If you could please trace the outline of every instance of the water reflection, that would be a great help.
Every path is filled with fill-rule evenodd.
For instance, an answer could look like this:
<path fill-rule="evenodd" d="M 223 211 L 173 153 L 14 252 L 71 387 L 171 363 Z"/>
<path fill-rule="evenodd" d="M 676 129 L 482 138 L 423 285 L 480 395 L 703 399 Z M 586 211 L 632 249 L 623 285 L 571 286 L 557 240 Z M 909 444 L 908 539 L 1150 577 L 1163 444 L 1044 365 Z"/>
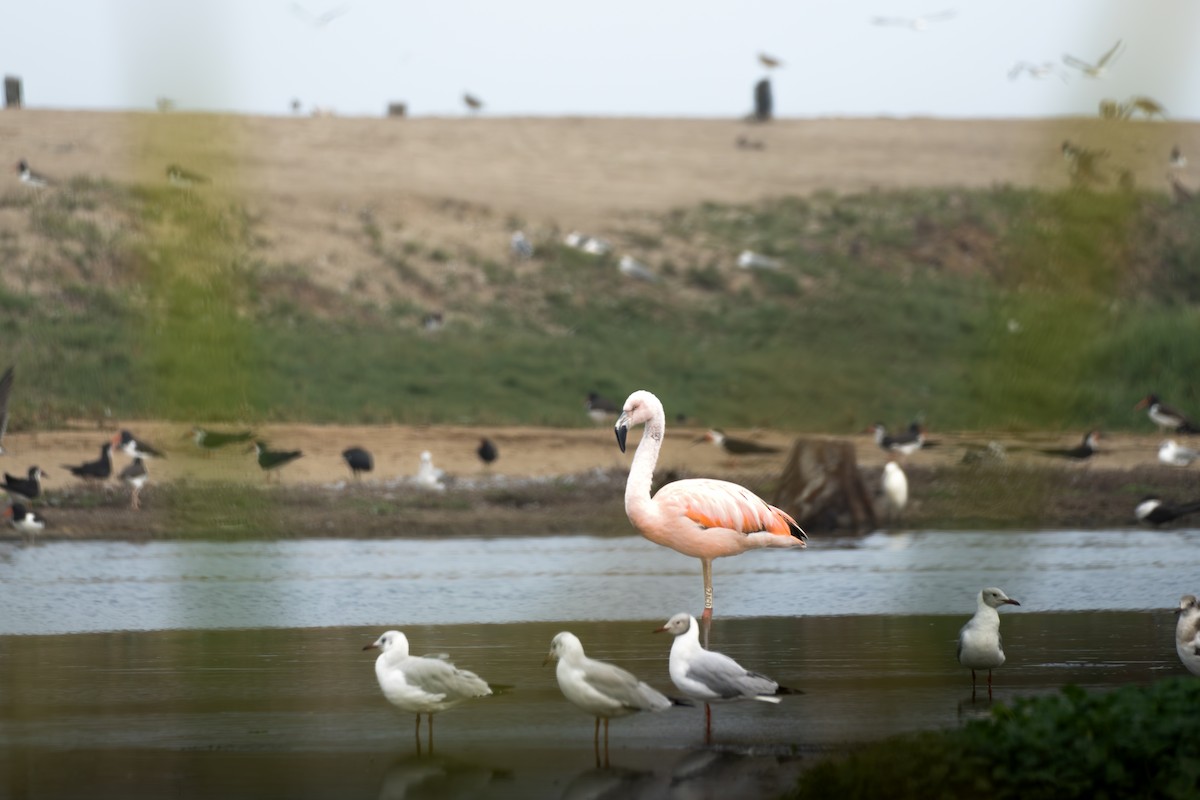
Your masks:
<path fill-rule="evenodd" d="M 413 755 L 400 758 L 393 762 L 384 775 L 378 796 L 380 800 L 454 800 L 487 796 L 494 789 L 497 782 L 511 782 L 513 777 L 511 770 L 494 768 L 443 756 Z"/>

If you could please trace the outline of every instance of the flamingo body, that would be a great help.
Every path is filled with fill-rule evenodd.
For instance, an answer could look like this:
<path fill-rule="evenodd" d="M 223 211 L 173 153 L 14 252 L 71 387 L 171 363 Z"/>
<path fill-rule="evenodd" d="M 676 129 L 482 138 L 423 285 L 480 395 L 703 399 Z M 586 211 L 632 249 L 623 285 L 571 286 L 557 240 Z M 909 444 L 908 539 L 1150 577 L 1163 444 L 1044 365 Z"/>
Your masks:
<path fill-rule="evenodd" d="M 711 479 L 689 479 L 666 484 L 652 498 L 650 492 L 654 470 L 665 433 L 665 413 L 661 401 L 649 391 L 639 390 L 629 396 L 615 425 L 618 444 L 624 452 L 628 429 L 644 423 L 645 430 L 631 465 L 625 493 L 625 509 L 632 524 L 647 540 L 702 560 L 705 589 L 705 622 L 712 617 L 711 561 L 716 558 L 737 555 L 747 550 L 768 547 L 805 547 L 806 535 L 793 518 L 782 510 L 770 505 L 742 486 L 726 481 Z"/>

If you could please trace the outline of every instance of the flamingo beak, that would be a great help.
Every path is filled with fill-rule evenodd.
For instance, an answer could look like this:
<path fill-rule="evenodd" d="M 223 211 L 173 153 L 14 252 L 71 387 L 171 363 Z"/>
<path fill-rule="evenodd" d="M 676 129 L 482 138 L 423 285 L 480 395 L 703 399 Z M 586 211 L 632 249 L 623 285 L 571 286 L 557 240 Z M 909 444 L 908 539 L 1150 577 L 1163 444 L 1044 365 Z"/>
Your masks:
<path fill-rule="evenodd" d="M 622 453 L 626 452 L 626 441 L 629 428 L 629 418 L 627 413 L 622 413 L 616 422 L 614 428 L 615 433 L 618 444 Z"/>

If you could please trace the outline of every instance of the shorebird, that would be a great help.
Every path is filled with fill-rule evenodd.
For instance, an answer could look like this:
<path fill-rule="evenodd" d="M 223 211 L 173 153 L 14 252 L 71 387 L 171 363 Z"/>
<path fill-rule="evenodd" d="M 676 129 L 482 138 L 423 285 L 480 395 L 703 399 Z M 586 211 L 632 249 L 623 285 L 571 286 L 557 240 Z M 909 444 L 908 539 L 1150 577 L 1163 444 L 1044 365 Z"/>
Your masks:
<path fill-rule="evenodd" d="M 205 176 L 199 174 L 185 169 L 176 164 L 171 164 L 166 167 L 166 174 L 168 181 L 174 185 L 185 188 L 189 188 L 196 185 L 210 183 L 210 179 Z"/>
<path fill-rule="evenodd" d="M 620 412 L 620 408 L 613 402 L 595 392 L 589 392 L 584 405 L 589 417 L 596 423 L 602 423 L 615 418 Z"/>
<path fill-rule="evenodd" d="M 904 27 L 915 32 L 921 32 L 927 30 L 931 22 L 945 21 L 954 17 L 956 13 L 952 8 L 916 17 L 885 17 L 877 16 L 872 19 L 872 24 L 879 26 L 898 27 Z"/>
<path fill-rule="evenodd" d="M 711 429 L 692 443 L 710 442 L 731 456 L 780 453 L 780 448 L 774 446 L 761 444 L 750 440 L 728 437 L 721 429 Z"/>
<path fill-rule="evenodd" d="M 140 509 L 140 492 L 148 479 L 148 472 L 143 457 L 135 457 L 133 461 L 122 470 L 119 475 L 120 480 L 129 485 L 131 489 L 130 500 L 130 509 L 135 510 Z"/>
<path fill-rule="evenodd" d="M 876 422 L 870 429 L 874 434 L 876 444 L 882 449 L 907 456 L 921 449 L 924 444 L 924 435 L 919 425 L 912 426 L 905 432 L 893 435 L 888 434 L 886 426 L 880 422 Z"/>
<path fill-rule="evenodd" d="M 485 437 L 480 440 L 479 446 L 476 449 L 476 453 L 485 466 L 489 466 L 497 460 L 499 455 L 498 449 L 494 442 Z"/>
<path fill-rule="evenodd" d="M 654 633 L 667 632 L 674 636 L 669 656 L 669 674 L 675 686 L 687 697 L 704 702 L 706 722 L 706 743 L 711 743 L 711 703 L 744 700 L 755 700 L 779 704 L 781 695 L 801 693 L 784 687 L 765 675 L 747 670 L 727 655 L 709 650 L 701 645 L 697 621 L 692 615 L 682 612 L 673 616 Z"/>
<path fill-rule="evenodd" d="M 1161 443 L 1157 457 L 1160 462 L 1167 465 L 1181 467 L 1187 467 L 1200 457 L 1200 451 L 1178 445 L 1174 440 L 1168 439 Z"/>
<path fill-rule="evenodd" d="M 625 452 L 627 435 L 631 428 L 644 424 L 645 428 L 630 467 L 625 494 L 625 510 L 633 526 L 650 541 L 701 560 L 705 599 L 702 617 L 706 639 L 713 612 L 712 563 L 715 558 L 737 555 L 747 550 L 768 547 L 805 547 L 806 534 L 789 514 L 767 503 L 742 486 L 726 481 L 711 479 L 688 479 L 665 484 L 652 498 L 650 493 L 654 470 L 665 434 L 665 412 L 661 402 L 653 393 L 639 390 L 629 395 L 613 428 L 621 451 Z"/>
<path fill-rule="evenodd" d="M 1135 405 L 1134 410 L 1146 409 L 1148 417 L 1157 425 L 1160 433 L 1169 430 L 1182 434 L 1191 434 L 1200 433 L 1200 427 L 1181 412 L 1161 402 L 1156 394 L 1150 393 Z"/>
<path fill-rule="evenodd" d="M 203 449 L 211 451 L 232 444 L 237 444 L 247 442 L 253 439 L 254 435 L 252 431 L 225 432 L 209 430 L 199 427 L 193 427 L 192 435 L 197 446 Z"/>
<path fill-rule="evenodd" d="M 1134 511 L 1137 521 L 1157 526 L 1170 522 L 1183 516 L 1195 513 L 1200 510 L 1200 501 L 1195 501 L 1178 505 L 1168 505 L 1159 498 L 1154 496 L 1145 496 L 1136 506 Z"/>
<path fill-rule="evenodd" d="M 1110 64 L 1119 54 L 1122 44 L 1122 40 L 1118 40 L 1094 65 L 1068 54 L 1064 54 L 1062 60 L 1068 66 L 1079 70 L 1084 75 L 1091 78 L 1099 79 L 1104 77 Z"/>
<path fill-rule="evenodd" d="M 3 444 L 3 440 L 7 430 L 9 419 L 9 400 L 14 381 L 14 366 L 9 366 L 0 377 L 0 456 L 6 453 Z"/>
<path fill-rule="evenodd" d="M 112 442 L 106 442 L 102 445 L 100 457 L 96 461 L 86 462 L 78 466 L 62 465 L 75 476 L 88 481 L 105 481 L 112 475 L 112 458 L 111 454 Z"/>
<path fill-rule="evenodd" d="M 374 464 L 371 453 L 360 447 L 352 447 L 343 451 L 341 455 L 347 465 L 351 470 L 354 478 L 359 478 L 361 472 L 372 472 Z"/>
<path fill-rule="evenodd" d="M 145 459 L 156 458 L 166 458 L 165 454 L 145 441 L 136 437 L 128 430 L 123 430 L 113 436 L 112 444 L 122 452 L 132 457 Z"/>
<path fill-rule="evenodd" d="M 260 468 L 266 473 L 269 482 L 271 471 L 275 470 L 277 476 L 280 468 L 290 462 L 302 456 L 302 451 L 298 450 L 290 451 L 280 451 L 270 450 L 262 440 L 255 442 L 254 447 Z"/>
<path fill-rule="evenodd" d="M 566 699 L 581 710 L 595 718 L 594 747 L 599 761 L 599 736 L 601 719 L 604 723 L 604 761 L 607 766 L 609 750 L 609 722 L 611 718 L 622 717 L 643 711 L 656 712 L 670 708 L 674 703 L 670 699 L 629 672 L 615 665 L 586 657 L 581 641 L 574 634 L 564 631 L 554 637 L 543 665 L 556 661 L 556 677 L 559 688 Z"/>
<path fill-rule="evenodd" d="M 446 489 L 442 479 L 444 475 L 444 471 L 434 466 L 431 452 L 427 450 L 421 453 L 419 466 L 415 478 L 416 484 L 423 488 L 439 491 Z"/>
<path fill-rule="evenodd" d="M 1181 661 L 1187 670 L 1194 675 L 1200 675 L 1200 608 L 1194 595 L 1182 595 L 1177 612 L 1178 617 L 1176 631 L 1176 651 Z"/>
<path fill-rule="evenodd" d="M 402 632 L 391 630 L 383 634 L 372 644 L 365 646 L 363 650 L 377 649 L 381 651 L 375 662 L 375 673 L 384 697 L 392 704 L 403 711 L 415 713 L 417 750 L 421 751 L 420 722 L 422 712 L 428 716 L 428 748 L 431 755 L 433 750 L 432 727 L 433 714 L 456 706 L 467 700 L 493 694 L 492 688 L 475 673 L 457 668 L 447 660 L 441 658 L 413 656 L 409 652 L 409 642 Z"/>
<path fill-rule="evenodd" d="M 49 476 L 37 466 L 31 466 L 28 471 L 27 478 L 16 477 L 6 472 L 3 474 L 4 484 L 0 487 L 11 496 L 16 496 L 32 502 L 41 495 L 41 479 Z"/>
<path fill-rule="evenodd" d="M 656 283 L 658 279 L 657 275 L 646 266 L 629 255 L 623 255 L 619 261 L 618 265 L 618 269 L 620 273 L 629 277 L 651 283 Z"/>
<path fill-rule="evenodd" d="M 483 108 L 484 104 L 481 99 L 469 93 L 464 92 L 462 99 L 470 112 L 474 114 L 479 112 Z"/>
<path fill-rule="evenodd" d="M 894 514 L 899 515 L 906 506 L 908 498 L 908 482 L 905 473 L 895 461 L 888 461 L 884 466 L 881 482 L 884 495 Z"/>
<path fill-rule="evenodd" d="M 23 535 L 29 536 L 31 541 L 45 528 L 46 522 L 44 518 L 38 514 L 25 508 L 24 504 L 14 503 L 4 511 L 5 517 L 9 518 L 11 525 Z"/>
<path fill-rule="evenodd" d="M 1078 460 L 1086 460 L 1096 453 L 1100 434 L 1098 430 L 1091 430 L 1085 434 L 1081 443 L 1076 447 L 1064 449 L 1044 449 L 1039 451 L 1047 455 L 1062 457 Z"/>
<path fill-rule="evenodd" d="M 513 257 L 519 260 L 527 260 L 533 257 L 534 251 L 533 245 L 523 232 L 518 230 L 512 234 L 510 242 L 510 251 Z"/>
<path fill-rule="evenodd" d="M 977 609 L 975 615 L 959 630 L 957 656 L 960 665 L 971 670 L 972 682 L 972 695 L 974 699 L 976 684 L 976 670 L 988 669 L 988 697 L 992 697 L 992 670 L 1001 666 L 1005 661 L 999 629 L 1000 620 L 997 609 L 1004 604 L 1021 605 L 1016 600 L 1009 598 L 999 587 L 984 588 L 977 597 Z"/>
<path fill-rule="evenodd" d="M 52 182 L 45 176 L 32 171 L 25 159 L 21 159 L 16 165 L 16 171 L 19 176 L 19 180 L 26 185 L 33 188 L 44 188 L 50 186 Z"/>

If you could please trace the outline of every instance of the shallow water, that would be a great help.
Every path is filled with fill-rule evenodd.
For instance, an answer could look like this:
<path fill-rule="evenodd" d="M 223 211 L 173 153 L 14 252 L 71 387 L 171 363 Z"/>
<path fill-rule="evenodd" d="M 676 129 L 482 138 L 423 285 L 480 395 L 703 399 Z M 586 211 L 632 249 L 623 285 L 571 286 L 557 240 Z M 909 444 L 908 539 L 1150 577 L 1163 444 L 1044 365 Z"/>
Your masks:
<path fill-rule="evenodd" d="M 1173 650 L 1173 607 L 1183 591 L 1195 591 L 1197 532 L 1138 533 L 904 534 L 815 543 L 809 552 L 760 552 L 718 562 L 712 646 L 804 693 L 774 705 L 752 702 L 714 706 L 714 744 L 704 746 L 702 708 L 681 708 L 611 722 L 611 769 L 597 769 L 590 719 L 564 701 L 543 658 L 556 631 L 570 628 L 593 656 L 615 661 L 667 692 L 668 639 L 649 633 L 675 611 L 699 604 L 700 578 L 695 562 L 635 539 L 578 538 L 383 542 L 322 541 L 226 544 L 53 544 L 8 550 L 0 563 L 0 797 L 183 797 L 768 797 L 791 785 L 798 771 L 830 749 L 903 731 L 954 726 L 987 712 L 986 691 L 972 699 L 969 674 L 954 661 L 954 639 L 982 584 L 998 584 L 1024 604 L 1002 612 L 1008 662 L 996 672 L 996 701 L 1057 690 L 1069 682 L 1102 689 L 1184 673 Z M 416 652 L 447 652 L 457 664 L 511 690 L 437 715 L 433 755 L 417 758 L 412 719 L 381 699 L 366 645 L 391 626 L 405 630 Z"/>

